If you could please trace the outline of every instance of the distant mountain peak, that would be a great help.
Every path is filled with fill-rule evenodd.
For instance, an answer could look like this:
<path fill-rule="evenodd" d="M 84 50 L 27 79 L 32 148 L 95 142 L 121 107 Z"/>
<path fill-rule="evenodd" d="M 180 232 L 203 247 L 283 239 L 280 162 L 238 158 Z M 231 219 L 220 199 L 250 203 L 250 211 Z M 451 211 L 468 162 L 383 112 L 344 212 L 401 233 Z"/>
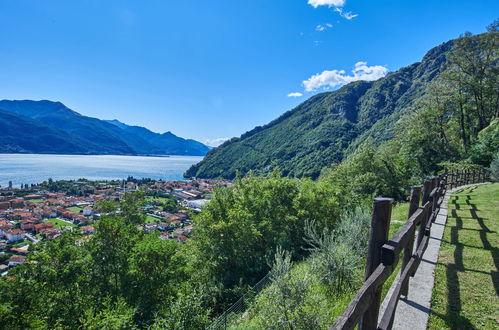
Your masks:
<path fill-rule="evenodd" d="M 116 119 L 110 120 L 103 120 L 85 116 L 66 107 L 63 103 L 46 100 L 0 100 L 0 109 L 18 115 L 14 116 L 3 115 L 3 117 L 16 122 L 19 129 L 17 133 L 9 129 L 8 137 L 6 130 L 0 131 L 0 152 L 14 151 L 21 152 L 52 153 L 70 153 L 136 155 L 187 155 L 204 156 L 210 148 L 199 142 L 185 139 L 168 132 L 164 134 L 155 133 L 143 127 L 127 125 Z M 39 141 L 42 135 L 43 127 L 47 128 L 47 141 Z M 32 143 L 24 143 L 16 146 L 16 141 L 24 141 L 32 139 Z M 60 145 L 60 148 L 50 148 L 51 141 Z M 40 133 L 38 137 L 30 137 L 31 132 Z M 45 146 L 41 149 L 39 145 Z M 75 147 L 79 145 L 84 147 Z"/>

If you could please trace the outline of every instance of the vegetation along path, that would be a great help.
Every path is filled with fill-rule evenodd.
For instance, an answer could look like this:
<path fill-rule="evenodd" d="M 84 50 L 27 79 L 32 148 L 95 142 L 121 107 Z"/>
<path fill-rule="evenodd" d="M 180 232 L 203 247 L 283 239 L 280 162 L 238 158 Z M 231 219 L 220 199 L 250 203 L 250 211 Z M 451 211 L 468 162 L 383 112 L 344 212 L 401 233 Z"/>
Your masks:
<path fill-rule="evenodd" d="M 498 232 L 499 206 L 499 183 L 469 187 L 461 190 L 451 195 L 448 205 L 448 218 L 435 271 L 435 284 L 431 301 L 431 310 L 428 328 L 433 329 L 449 328 L 454 329 L 494 329 L 499 327 L 498 297 L 499 287 L 499 257 L 498 248 L 499 236 Z"/>

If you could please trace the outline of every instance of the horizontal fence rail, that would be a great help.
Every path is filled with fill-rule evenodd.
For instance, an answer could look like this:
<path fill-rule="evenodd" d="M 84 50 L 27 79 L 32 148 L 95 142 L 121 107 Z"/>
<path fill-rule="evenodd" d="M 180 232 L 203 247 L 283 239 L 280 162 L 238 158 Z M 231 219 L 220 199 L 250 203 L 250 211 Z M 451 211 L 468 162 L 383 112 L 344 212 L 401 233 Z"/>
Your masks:
<path fill-rule="evenodd" d="M 374 200 L 366 265 L 365 282 L 342 314 L 336 321 L 330 329 L 353 329 L 358 325 L 358 330 L 387 329 L 392 329 L 396 309 L 401 296 L 407 296 L 410 277 L 414 276 L 417 270 L 428 245 L 431 227 L 437 216 L 446 191 L 463 185 L 484 182 L 488 180 L 489 173 L 485 170 L 473 170 L 466 170 L 446 171 L 441 175 L 425 181 L 422 187 L 412 187 L 411 192 L 408 219 L 405 223 L 391 239 L 387 239 L 391 215 L 392 199 L 386 198 L 378 198 Z M 403 250 L 403 258 L 399 277 L 390 296 L 386 297 L 388 301 L 387 306 L 383 314 L 379 315 L 381 300 L 381 290 L 383 285 L 396 268 Z"/>

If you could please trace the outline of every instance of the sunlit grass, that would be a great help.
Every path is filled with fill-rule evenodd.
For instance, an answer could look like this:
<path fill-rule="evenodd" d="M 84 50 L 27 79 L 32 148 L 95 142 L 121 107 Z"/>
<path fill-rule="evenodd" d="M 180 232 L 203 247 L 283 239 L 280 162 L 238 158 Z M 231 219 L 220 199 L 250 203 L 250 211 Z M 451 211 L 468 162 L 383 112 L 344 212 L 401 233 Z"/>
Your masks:
<path fill-rule="evenodd" d="M 473 188 L 469 188 L 452 195 L 449 204 L 449 215 L 445 230 L 435 274 L 435 285 L 433 291 L 429 329 L 497 329 L 499 325 L 499 299 L 496 291 L 499 285 L 498 271 L 497 266 L 499 262 L 497 251 L 499 240 L 498 230 L 499 208 L 499 184 L 490 184 Z"/>

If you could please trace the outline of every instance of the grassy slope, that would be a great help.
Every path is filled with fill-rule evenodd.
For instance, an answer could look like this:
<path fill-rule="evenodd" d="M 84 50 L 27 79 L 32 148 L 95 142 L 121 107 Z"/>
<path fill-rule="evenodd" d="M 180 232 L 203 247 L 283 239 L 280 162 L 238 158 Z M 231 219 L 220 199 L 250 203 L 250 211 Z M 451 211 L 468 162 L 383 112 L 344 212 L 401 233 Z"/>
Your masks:
<path fill-rule="evenodd" d="M 475 328 L 488 329 L 499 328 L 499 300 L 497 292 L 499 286 L 498 267 L 499 263 L 498 246 L 499 240 L 498 229 L 499 209 L 498 205 L 499 197 L 499 184 L 491 184 L 473 188 L 469 188 L 459 193 L 452 195 L 449 205 L 449 216 L 445 231 L 435 275 L 435 285 L 432 298 L 432 311 L 429 323 L 429 329 L 471 329 Z"/>

